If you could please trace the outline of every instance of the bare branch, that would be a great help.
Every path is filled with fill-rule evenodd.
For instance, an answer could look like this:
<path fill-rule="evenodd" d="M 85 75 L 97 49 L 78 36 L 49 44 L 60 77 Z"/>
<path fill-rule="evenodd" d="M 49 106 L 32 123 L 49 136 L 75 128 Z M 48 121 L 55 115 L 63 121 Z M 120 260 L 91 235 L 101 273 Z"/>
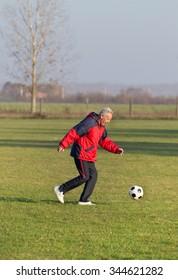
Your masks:
<path fill-rule="evenodd" d="M 8 25 L 3 33 L 3 37 L 9 52 L 9 58 L 11 58 L 11 66 L 13 62 L 14 73 L 19 75 L 19 80 L 28 80 L 32 87 L 32 104 L 34 101 L 33 112 L 35 111 L 36 88 L 38 83 L 43 80 L 48 81 L 54 78 L 62 81 L 65 72 L 64 69 L 68 67 L 72 59 L 67 59 L 69 56 L 71 48 L 66 49 L 67 43 L 66 29 L 67 17 L 63 4 L 63 0 L 14 0 L 11 4 L 7 6 L 4 21 Z M 18 72 L 14 70 L 18 68 Z"/>

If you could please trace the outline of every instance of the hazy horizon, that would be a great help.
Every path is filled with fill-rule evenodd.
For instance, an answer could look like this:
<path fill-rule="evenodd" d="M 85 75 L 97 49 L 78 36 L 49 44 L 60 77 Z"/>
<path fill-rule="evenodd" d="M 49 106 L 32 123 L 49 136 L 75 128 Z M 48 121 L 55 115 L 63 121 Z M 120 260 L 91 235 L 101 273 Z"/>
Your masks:
<path fill-rule="evenodd" d="M 78 66 L 75 73 L 74 82 L 79 83 L 99 83 L 122 84 L 136 85 L 155 84 L 174 84 L 178 82 L 178 18 L 177 14 L 178 8 L 178 0 L 92 0 L 88 1 L 78 0 L 64 0 L 66 10 L 69 16 L 69 28 L 75 41 L 74 50 L 79 57 L 77 62 Z M 7 0 L 1 0 L 0 5 L 1 9 Z M 0 78 L 1 86 L 7 80 Z M 10 2 L 14 0 L 8 0 Z"/>

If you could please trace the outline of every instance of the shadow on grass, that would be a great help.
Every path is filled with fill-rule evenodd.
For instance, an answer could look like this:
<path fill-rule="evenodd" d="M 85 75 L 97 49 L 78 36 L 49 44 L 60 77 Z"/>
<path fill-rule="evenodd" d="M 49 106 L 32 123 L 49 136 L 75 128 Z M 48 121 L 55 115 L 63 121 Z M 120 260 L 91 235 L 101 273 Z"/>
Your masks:
<path fill-rule="evenodd" d="M 152 142 L 129 142 L 123 141 L 125 142 L 118 142 L 117 144 L 124 149 L 124 151 L 128 153 L 139 154 L 143 154 L 161 156 L 178 156 L 178 143 L 170 143 Z"/>
<path fill-rule="evenodd" d="M 28 198 L 22 198 L 14 197 L 16 198 L 8 197 L 0 197 L 0 202 L 12 202 L 29 203 L 40 203 L 53 204 L 57 204 L 63 206 L 58 200 L 42 199 L 44 200 L 36 200 Z M 78 201 L 72 201 L 68 200 L 70 201 L 66 201 L 64 205 L 78 205 Z M 98 203 L 97 201 L 96 206 L 99 205 L 110 205 L 110 203 L 104 202 L 100 202 Z"/>
<path fill-rule="evenodd" d="M 0 147 L 12 147 L 31 148 L 57 148 L 58 142 L 59 141 L 50 140 L 52 141 L 44 140 L 21 140 L 17 139 L 13 140 L 9 139 L 1 139 L 0 142 Z"/>
<path fill-rule="evenodd" d="M 177 143 L 165 142 L 148 142 L 124 141 L 122 142 L 116 142 L 118 145 L 124 149 L 125 153 L 140 154 L 158 155 L 161 156 L 178 156 L 178 141 Z M 20 140 L 2 139 L 4 140 L 0 140 L 0 147 L 9 147 L 14 148 L 18 147 L 23 148 L 42 148 L 53 149 L 57 149 L 58 141 L 50 140 L 52 141 L 42 140 Z"/>
<path fill-rule="evenodd" d="M 56 203 L 59 201 L 55 200 L 35 200 L 28 198 L 22 198 L 12 197 L 14 198 L 10 197 L 0 197 L 0 201 L 3 202 L 18 202 L 33 203 L 37 203 L 41 202 L 48 203 Z"/>
<path fill-rule="evenodd" d="M 138 139 L 145 138 L 159 138 L 159 139 L 163 138 L 167 139 L 172 138 L 178 138 L 178 130 L 176 129 L 161 129 L 157 128 L 153 129 L 140 129 L 132 128 L 126 129 L 122 128 L 120 131 L 116 130 L 113 129 L 109 131 L 109 134 L 112 138 L 113 136 L 118 137 L 122 135 L 129 137 L 140 138 Z"/>
<path fill-rule="evenodd" d="M 40 200 L 36 200 L 28 198 L 12 197 L 0 197 L 0 202 L 14 202 L 29 203 L 40 203 L 53 204 L 57 204 L 61 205 L 61 204 L 58 200 L 44 199 Z M 65 202 L 65 204 L 72 204 L 74 205 L 78 203 L 79 202 L 73 201 L 67 201 L 69 202 Z"/>

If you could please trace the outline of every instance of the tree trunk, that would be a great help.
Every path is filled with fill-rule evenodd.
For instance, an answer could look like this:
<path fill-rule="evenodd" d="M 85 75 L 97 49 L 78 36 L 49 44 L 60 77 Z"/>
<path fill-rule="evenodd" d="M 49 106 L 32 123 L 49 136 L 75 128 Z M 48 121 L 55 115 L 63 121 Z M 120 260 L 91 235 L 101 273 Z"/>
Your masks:
<path fill-rule="evenodd" d="M 36 91 L 33 87 L 32 85 L 32 90 L 31 95 L 32 93 L 31 98 L 31 112 L 32 114 L 36 113 L 36 95 L 35 91 Z"/>
<path fill-rule="evenodd" d="M 37 86 L 36 83 L 37 78 L 36 73 L 36 59 L 35 54 L 33 58 L 32 73 L 32 88 L 31 95 L 32 93 L 31 100 L 31 112 L 32 114 L 36 113 L 36 90 L 37 92 L 36 87 Z"/>

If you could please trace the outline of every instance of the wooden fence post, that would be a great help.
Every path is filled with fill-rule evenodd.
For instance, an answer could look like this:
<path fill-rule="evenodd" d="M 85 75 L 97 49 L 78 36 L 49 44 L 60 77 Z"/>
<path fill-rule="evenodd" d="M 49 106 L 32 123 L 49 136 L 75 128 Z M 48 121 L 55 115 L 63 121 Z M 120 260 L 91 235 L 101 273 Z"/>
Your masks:
<path fill-rule="evenodd" d="M 43 102 L 43 98 L 40 98 L 40 116 L 42 113 L 42 108 Z"/>
<path fill-rule="evenodd" d="M 129 101 L 129 118 L 132 118 L 132 98 L 130 96 Z"/>
<path fill-rule="evenodd" d="M 177 119 L 178 115 L 178 96 L 176 99 L 176 103 L 175 116 Z"/>
<path fill-rule="evenodd" d="M 87 110 L 87 115 L 89 112 L 89 98 L 87 96 L 86 100 Z"/>

